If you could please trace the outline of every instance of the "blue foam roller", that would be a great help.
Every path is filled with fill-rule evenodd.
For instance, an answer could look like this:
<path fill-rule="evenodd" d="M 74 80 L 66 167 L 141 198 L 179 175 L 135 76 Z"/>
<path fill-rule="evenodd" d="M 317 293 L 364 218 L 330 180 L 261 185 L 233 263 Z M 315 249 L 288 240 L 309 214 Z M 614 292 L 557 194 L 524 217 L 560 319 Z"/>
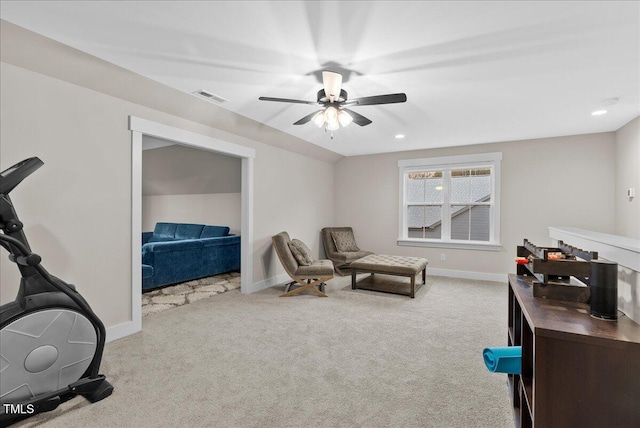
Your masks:
<path fill-rule="evenodd" d="M 483 357 L 487 368 L 490 372 L 514 374 L 521 374 L 522 358 L 522 350 L 521 346 L 511 346 L 507 347 L 497 347 L 485 348 L 483 352 Z"/>

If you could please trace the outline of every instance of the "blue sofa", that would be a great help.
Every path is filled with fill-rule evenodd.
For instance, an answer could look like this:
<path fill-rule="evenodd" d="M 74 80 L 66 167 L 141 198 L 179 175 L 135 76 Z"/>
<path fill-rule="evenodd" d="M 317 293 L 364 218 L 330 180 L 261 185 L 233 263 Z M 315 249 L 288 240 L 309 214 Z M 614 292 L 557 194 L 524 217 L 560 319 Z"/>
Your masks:
<path fill-rule="evenodd" d="M 240 270 L 240 236 L 230 235 L 228 227 L 197 224 L 169 223 L 157 223 L 153 232 L 143 232 L 142 237 L 142 290 L 148 290 L 163 286 L 232 271 Z"/>

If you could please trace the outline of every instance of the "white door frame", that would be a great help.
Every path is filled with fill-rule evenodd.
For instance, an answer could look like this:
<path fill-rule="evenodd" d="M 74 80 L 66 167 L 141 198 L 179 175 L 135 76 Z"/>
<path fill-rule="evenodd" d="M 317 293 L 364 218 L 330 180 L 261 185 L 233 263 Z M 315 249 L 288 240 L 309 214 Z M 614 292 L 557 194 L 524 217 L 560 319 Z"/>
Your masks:
<path fill-rule="evenodd" d="M 133 116 L 129 116 L 129 120 L 132 142 L 132 173 L 131 200 L 132 204 L 131 219 L 131 282 L 132 286 L 131 303 L 131 316 L 132 322 L 129 334 L 142 330 L 141 292 L 142 288 L 141 272 L 142 196 L 142 136 L 146 135 L 172 141 L 185 146 L 211 151 L 235 157 L 242 159 L 241 210 L 241 292 L 247 293 L 251 292 L 253 260 L 253 184 L 255 149 L 228 142 Z"/>

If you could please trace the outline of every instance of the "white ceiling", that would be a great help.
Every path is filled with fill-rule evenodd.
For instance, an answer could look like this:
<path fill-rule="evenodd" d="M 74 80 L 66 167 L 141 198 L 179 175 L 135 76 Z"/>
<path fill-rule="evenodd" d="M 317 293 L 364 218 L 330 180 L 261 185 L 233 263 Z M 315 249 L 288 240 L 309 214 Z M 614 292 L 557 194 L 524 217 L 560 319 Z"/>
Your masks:
<path fill-rule="evenodd" d="M 1 1 L 1 18 L 183 91 L 207 90 L 230 100 L 221 106 L 343 155 L 354 155 L 611 131 L 615 131 L 640 113 L 640 2 L 450 2 L 384 1 L 331 2 L 293 1 L 153 2 Z M 311 123 L 293 127 L 294 122 L 318 108 L 310 105 L 258 101 L 259 96 L 313 100 L 322 85 L 316 75 L 323 69 L 345 71 L 343 86 L 352 98 L 405 91 L 409 100 L 403 104 L 352 107 L 374 122 L 365 128 L 352 124 L 334 133 L 334 139 Z M 603 108 L 605 99 L 620 98 L 603 116 L 591 116 L 592 111 Z M 402 141 L 393 138 L 398 132 L 407 135 Z"/>

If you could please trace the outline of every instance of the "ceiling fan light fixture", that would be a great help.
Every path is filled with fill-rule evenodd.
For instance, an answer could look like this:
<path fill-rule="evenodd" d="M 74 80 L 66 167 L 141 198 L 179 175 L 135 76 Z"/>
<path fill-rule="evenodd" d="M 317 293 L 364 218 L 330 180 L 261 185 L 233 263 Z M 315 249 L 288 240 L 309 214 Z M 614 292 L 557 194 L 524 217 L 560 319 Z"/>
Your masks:
<path fill-rule="evenodd" d="M 331 106 L 330 106 L 326 108 L 324 113 L 325 119 L 327 123 L 331 121 L 337 121 L 338 115 L 338 111 L 335 107 Z"/>
<path fill-rule="evenodd" d="M 332 102 L 338 99 L 340 95 L 341 91 L 342 79 L 342 75 L 340 74 L 328 71 L 323 71 L 322 73 L 325 92 L 325 96 Z"/>
<path fill-rule="evenodd" d="M 347 112 L 343 110 L 338 111 L 338 120 L 341 126 L 344 127 L 348 126 L 353 120 L 353 117 Z"/>
<path fill-rule="evenodd" d="M 324 111 L 323 110 L 319 110 L 311 119 L 314 124 L 319 128 L 323 126 L 325 121 Z"/>
<path fill-rule="evenodd" d="M 340 125 L 337 119 L 334 119 L 330 121 L 327 121 L 327 129 L 330 131 L 338 130 L 340 126 Z"/>
<path fill-rule="evenodd" d="M 338 111 L 334 106 L 330 106 L 325 109 L 324 115 L 325 121 L 327 125 L 327 129 L 332 131 L 339 129 L 340 124 L 338 120 Z"/>

